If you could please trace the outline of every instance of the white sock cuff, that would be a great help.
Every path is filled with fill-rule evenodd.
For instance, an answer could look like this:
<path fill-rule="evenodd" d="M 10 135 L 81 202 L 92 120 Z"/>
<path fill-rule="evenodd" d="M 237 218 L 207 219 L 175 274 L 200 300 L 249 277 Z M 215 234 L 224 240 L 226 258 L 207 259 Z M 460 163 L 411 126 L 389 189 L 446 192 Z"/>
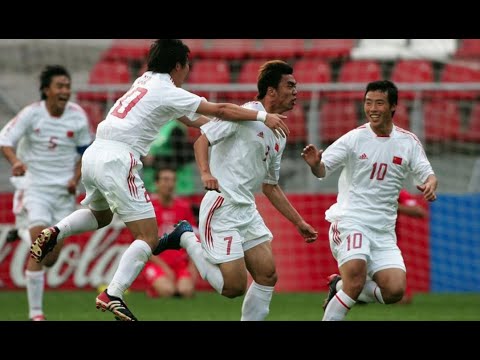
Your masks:
<path fill-rule="evenodd" d="M 143 240 L 137 239 L 135 240 L 134 240 L 130 246 L 134 249 L 138 249 L 143 251 L 147 257 L 147 261 L 149 259 L 152 254 L 152 250 L 150 246 Z"/>
<path fill-rule="evenodd" d="M 266 292 L 270 292 L 274 291 L 274 287 L 272 286 L 261 285 L 253 281 L 252 284 L 252 286 L 262 291 Z"/>
<path fill-rule="evenodd" d="M 26 270 L 25 269 L 25 273 L 26 277 L 33 279 L 38 278 L 42 278 L 44 276 L 45 272 L 45 270 L 36 271 Z"/>
<path fill-rule="evenodd" d="M 198 242 L 195 233 L 189 231 L 183 233 L 180 238 L 180 245 L 183 246 L 181 247 L 186 249 L 192 244 L 194 244 Z"/>

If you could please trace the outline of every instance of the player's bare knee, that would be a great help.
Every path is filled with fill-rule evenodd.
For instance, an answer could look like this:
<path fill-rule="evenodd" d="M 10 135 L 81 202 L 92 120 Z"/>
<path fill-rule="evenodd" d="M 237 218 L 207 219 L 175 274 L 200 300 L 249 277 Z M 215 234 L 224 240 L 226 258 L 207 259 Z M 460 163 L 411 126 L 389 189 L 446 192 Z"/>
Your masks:
<path fill-rule="evenodd" d="M 404 293 L 404 289 L 401 287 L 390 287 L 392 288 L 382 289 L 382 296 L 385 303 L 386 304 L 392 304 L 400 301 L 403 297 Z"/>
<path fill-rule="evenodd" d="M 222 292 L 222 295 L 228 298 L 235 298 L 241 296 L 243 296 L 246 292 L 246 285 L 234 284 L 230 285 L 224 285 Z"/>
<path fill-rule="evenodd" d="M 260 285 L 269 286 L 275 286 L 278 280 L 278 276 L 276 272 L 277 271 L 275 271 L 263 274 L 259 274 L 253 277 L 256 283 Z"/>

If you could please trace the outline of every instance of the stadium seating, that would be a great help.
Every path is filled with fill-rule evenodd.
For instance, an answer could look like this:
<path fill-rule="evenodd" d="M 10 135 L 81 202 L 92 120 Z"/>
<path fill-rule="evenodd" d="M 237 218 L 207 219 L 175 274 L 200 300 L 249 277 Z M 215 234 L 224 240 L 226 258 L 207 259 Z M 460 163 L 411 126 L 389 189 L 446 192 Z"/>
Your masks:
<path fill-rule="evenodd" d="M 125 90 L 127 90 L 130 85 L 132 80 L 129 66 L 125 61 L 119 61 L 101 60 L 95 64 L 91 70 L 89 76 L 88 84 L 93 85 L 125 85 Z M 89 100 L 106 102 L 107 100 L 114 101 L 119 97 L 123 95 L 124 91 L 117 92 L 110 94 L 107 92 L 79 92 L 77 95 L 77 99 L 82 100 Z"/>
<path fill-rule="evenodd" d="M 332 59 L 346 58 L 350 56 L 351 49 L 355 46 L 355 39 L 306 39 L 304 44 L 303 57 L 310 57 L 326 59 Z"/>
<path fill-rule="evenodd" d="M 194 62 L 194 63 L 188 77 L 188 84 L 229 84 L 231 81 L 231 77 L 229 63 L 225 60 L 221 60 L 201 59 Z M 195 93 L 208 99 L 208 100 L 215 101 L 212 97 L 210 92 L 206 91 L 195 91 Z M 216 94 L 219 97 L 226 95 L 220 92 Z"/>
<path fill-rule="evenodd" d="M 397 106 L 393 119 L 394 124 L 399 127 L 406 130 L 410 130 L 410 115 L 409 110 L 406 105 L 402 103 L 398 103 Z"/>
<path fill-rule="evenodd" d="M 286 123 L 290 129 L 290 133 L 287 139 L 287 144 L 299 144 L 306 145 L 307 135 L 306 122 L 306 118 L 304 109 L 302 104 L 297 104 L 291 111 L 284 113 L 287 117 Z"/>
<path fill-rule="evenodd" d="M 260 66 L 265 63 L 266 59 L 251 59 L 244 62 L 239 72 L 237 83 L 242 84 L 255 84 L 256 86 L 257 81 L 258 73 Z M 233 92 L 230 94 L 231 98 L 238 99 L 247 100 L 253 100 L 258 92 L 256 91 L 248 91 L 246 92 Z"/>
<path fill-rule="evenodd" d="M 189 47 L 190 53 L 190 58 L 193 59 L 203 58 L 207 57 L 208 53 L 206 44 L 209 40 L 201 39 L 183 39 L 182 41 Z"/>
<path fill-rule="evenodd" d="M 253 57 L 257 50 L 256 44 L 258 40 L 252 39 L 211 39 L 208 44 L 205 50 L 204 50 L 207 57 L 217 59 L 237 60 L 244 59 L 249 57 Z"/>
<path fill-rule="evenodd" d="M 299 99 L 307 99 L 311 98 L 311 93 L 306 91 L 301 91 L 302 85 L 312 83 L 328 83 L 332 81 L 332 77 L 330 67 L 328 63 L 324 60 L 318 59 L 303 58 L 305 59 L 300 59 L 293 65 L 294 71 L 294 76 L 298 84 L 299 91 L 298 96 Z"/>
<path fill-rule="evenodd" d="M 480 59 L 480 39 L 463 39 L 459 41 L 459 45 L 454 55 L 455 58 L 460 59 L 473 59 L 477 60 Z"/>
<path fill-rule="evenodd" d="M 431 61 L 427 60 L 414 59 L 410 60 L 405 59 L 401 60 L 398 60 L 394 65 L 390 79 L 398 85 L 404 83 L 427 83 L 434 82 L 434 73 Z M 400 99 L 414 99 L 415 95 L 416 95 L 414 91 L 408 91 L 400 90 L 399 95 Z"/>
<path fill-rule="evenodd" d="M 383 79 L 382 72 L 380 65 L 376 60 L 347 60 L 340 69 L 337 82 L 342 83 L 359 83 L 364 85 L 369 82 Z M 364 87 L 360 90 L 356 91 L 345 91 L 327 92 L 327 96 L 332 99 L 363 99 L 364 93 Z"/>
<path fill-rule="evenodd" d="M 92 133 L 95 133 L 98 125 L 104 118 L 106 114 L 105 113 L 104 105 L 102 103 L 94 101 L 80 101 L 78 104 L 84 109 L 87 114 Z"/>
<path fill-rule="evenodd" d="M 460 114 L 457 101 L 447 100 L 433 99 L 435 100 L 426 101 L 423 108 L 425 136 L 426 142 L 450 141 L 459 139 L 461 122 L 460 118 Z"/>
<path fill-rule="evenodd" d="M 337 100 L 335 101 L 326 101 L 323 105 L 320 111 L 320 122 L 319 135 L 322 140 L 322 143 L 330 143 L 334 141 L 344 134 L 358 126 L 358 116 L 356 103 L 352 100 Z"/>
<path fill-rule="evenodd" d="M 114 39 L 111 46 L 106 51 L 103 55 L 103 59 L 109 61 L 128 61 L 133 60 L 142 61 L 148 54 L 149 49 L 153 39 Z"/>
<path fill-rule="evenodd" d="M 444 83 L 469 83 L 480 82 L 480 69 L 479 64 L 464 62 L 462 63 L 446 63 L 440 75 L 440 81 Z M 442 91 L 432 92 L 432 96 L 437 98 L 460 99 L 471 100 L 480 95 L 479 91 L 475 90 L 454 90 L 450 91 Z"/>
<path fill-rule="evenodd" d="M 296 56 L 300 56 L 303 54 L 304 44 L 304 39 L 264 39 L 258 43 L 259 45 L 255 53 L 256 57 L 265 57 L 271 59 L 283 59 L 287 60 Z"/>

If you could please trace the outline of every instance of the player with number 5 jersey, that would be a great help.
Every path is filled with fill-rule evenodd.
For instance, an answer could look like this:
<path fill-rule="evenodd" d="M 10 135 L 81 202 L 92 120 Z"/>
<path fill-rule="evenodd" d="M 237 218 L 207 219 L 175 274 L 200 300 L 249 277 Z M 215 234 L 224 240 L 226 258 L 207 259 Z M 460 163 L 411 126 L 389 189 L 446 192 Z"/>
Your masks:
<path fill-rule="evenodd" d="M 96 307 L 103 311 L 107 310 L 113 313 L 118 320 L 132 321 L 137 319 L 128 308 L 123 300 L 123 295 L 137 277 L 159 243 L 157 222 L 154 210 L 143 182 L 139 175 L 142 164 L 140 156 L 148 153 L 151 144 L 162 126 L 172 119 L 177 119 L 189 126 L 199 127 L 209 120 L 206 116 L 217 117 L 226 120 L 255 120 L 264 122 L 270 129 L 280 129 L 288 135 L 289 131 L 283 120 L 285 116 L 247 109 L 234 104 L 209 102 L 202 98 L 181 88 L 190 70 L 189 57 L 190 49 L 179 39 L 161 39 L 153 42 L 149 52 L 146 72 L 134 81 L 130 89 L 115 103 L 97 129 L 96 139 L 85 153 L 82 160 L 82 181 L 86 190 L 86 197 L 81 203 L 88 208 L 78 210 L 65 218 L 55 225 L 45 229 L 39 234 L 31 248 L 31 256 L 39 262 L 68 236 L 101 228 L 110 223 L 115 212 L 125 224 L 135 239 L 122 256 L 117 269 L 107 289 L 96 298 Z"/>
<path fill-rule="evenodd" d="M 338 193 L 337 202 L 326 211 L 325 219 L 331 223 L 329 234 L 331 251 L 338 264 L 340 275 L 333 274 L 329 278 L 329 293 L 324 304 L 325 315 L 322 320 L 342 320 L 357 300 L 366 302 L 395 303 L 402 299 L 406 285 L 406 268 L 397 241 L 395 233 L 399 193 L 410 173 L 418 184 L 417 188 L 422 191 L 426 200 L 434 201 L 436 197 L 437 180 L 419 139 L 412 133 L 394 125 L 393 120 L 398 100 L 398 89 L 391 81 L 375 81 L 367 85 L 364 97 L 364 112 L 369 122 L 347 133 L 338 139 L 323 152 L 310 144 L 303 149 L 302 156 L 316 177 L 323 178 L 343 167 L 338 183 Z"/>

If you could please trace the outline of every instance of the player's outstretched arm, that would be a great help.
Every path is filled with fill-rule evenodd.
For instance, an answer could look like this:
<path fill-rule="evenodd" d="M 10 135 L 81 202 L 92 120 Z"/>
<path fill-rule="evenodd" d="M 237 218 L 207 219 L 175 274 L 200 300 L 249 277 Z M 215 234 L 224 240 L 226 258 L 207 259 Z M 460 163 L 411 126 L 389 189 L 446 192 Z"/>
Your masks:
<path fill-rule="evenodd" d="M 230 103 L 213 103 L 202 100 L 196 112 L 205 116 L 216 117 L 223 120 L 232 121 L 262 121 L 278 136 L 277 132 L 274 130 L 278 130 L 282 135 L 284 137 L 288 136 L 290 132 L 288 127 L 285 123 L 286 116 L 278 114 L 273 114 L 249 109 Z"/>

